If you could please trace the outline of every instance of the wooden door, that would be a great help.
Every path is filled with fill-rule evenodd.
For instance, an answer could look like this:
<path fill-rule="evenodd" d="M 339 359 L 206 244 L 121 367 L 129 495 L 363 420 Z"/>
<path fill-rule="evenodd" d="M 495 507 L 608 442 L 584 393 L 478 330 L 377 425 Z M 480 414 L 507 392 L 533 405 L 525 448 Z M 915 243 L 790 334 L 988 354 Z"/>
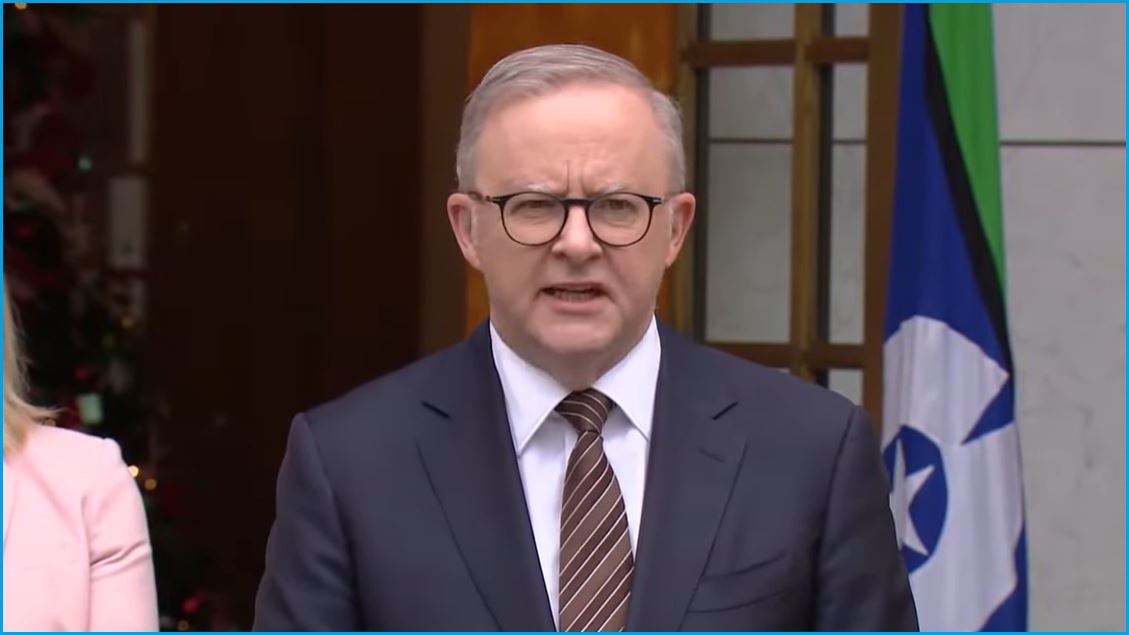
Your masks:
<path fill-rule="evenodd" d="M 413 5 L 243 5 L 221 6 L 159 5 L 155 11 L 153 70 L 153 130 L 150 316 L 153 383 L 161 387 L 168 414 L 161 431 L 167 455 L 160 487 L 181 485 L 179 526 L 209 559 L 210 587 L 231 600 L 237 628 L 248 629 L 274 505 L 275 479 L 293 415 L 364 381 L 414 360 L 418 352 L 420 240 L 419 8 Z"/>

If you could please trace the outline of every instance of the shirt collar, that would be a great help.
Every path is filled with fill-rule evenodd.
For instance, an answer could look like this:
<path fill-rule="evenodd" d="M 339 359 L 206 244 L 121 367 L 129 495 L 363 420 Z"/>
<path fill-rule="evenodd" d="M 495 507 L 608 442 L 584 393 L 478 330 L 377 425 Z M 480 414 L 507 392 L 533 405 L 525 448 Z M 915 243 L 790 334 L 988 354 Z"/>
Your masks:
<path fill-rule="evenodd" d="M 494 361 L 503 389 L 510 426 L 515 448 L 519 456 L 554 409 L 570 392 L 544 371 L 528 363 L 506 344 L 491 323 L 490 332 Z M 593 386 L 612 399 L 634 427 L 649 441 L 651 432 L 656 388 L 662 349 L 654 317 L 641 339 L 618 363 L 597 379 Z"/>

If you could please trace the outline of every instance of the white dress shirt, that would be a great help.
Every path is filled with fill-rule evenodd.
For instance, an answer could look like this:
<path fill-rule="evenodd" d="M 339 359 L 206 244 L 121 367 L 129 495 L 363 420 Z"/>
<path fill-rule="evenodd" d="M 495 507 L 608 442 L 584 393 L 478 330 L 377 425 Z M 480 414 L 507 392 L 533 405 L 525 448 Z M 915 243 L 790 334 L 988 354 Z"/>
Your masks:
<path fill-rule="evenodd" d="M 554 619 L 558 619 L 558 585 L 561 505 L 567 461 L 578 437 L 577 431 L 554 409 L 570 392 L 545 372 L 529 364 L 505 344 L 491 324 L 490 330 L 494 360 L 504 392 L 508 417 L 541 567 Z M 653 317 L 651 324 L 638 344 L 615 366 L 592 385 L 616 402 L 603 429 L 605 453 L 617 478 L 625 503 L 632 553 L 637 547 L 661 348 L 656 323 Z"/>

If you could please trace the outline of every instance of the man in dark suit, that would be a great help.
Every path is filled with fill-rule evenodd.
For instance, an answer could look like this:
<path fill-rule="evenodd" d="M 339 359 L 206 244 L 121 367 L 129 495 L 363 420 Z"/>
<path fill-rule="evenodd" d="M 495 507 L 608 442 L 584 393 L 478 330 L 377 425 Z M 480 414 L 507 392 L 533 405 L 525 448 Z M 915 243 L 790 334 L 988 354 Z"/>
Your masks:
<path fill-rule="evenodd" d="M 888 488 L 875 437 L 863 411 L 824 389 L 694 344 L 655 320 L 654 310 L 662 275 L 677 257 L 694 215 L 694 197 L 685 191 L 680 114 L 630 63 L 601 51 L 581 46 L 552 46 L 518 52 L 494 66 L 467 102 L 457 160 L 460 190 L 447 201 L 451 225 L 465 258 L 485 275 L 491 317 L 467 341 L 296 417 L 278 480 L 277 511 L 257 601 L 256 630 L 917 630 L 915 610 L 888 506 Z"/>

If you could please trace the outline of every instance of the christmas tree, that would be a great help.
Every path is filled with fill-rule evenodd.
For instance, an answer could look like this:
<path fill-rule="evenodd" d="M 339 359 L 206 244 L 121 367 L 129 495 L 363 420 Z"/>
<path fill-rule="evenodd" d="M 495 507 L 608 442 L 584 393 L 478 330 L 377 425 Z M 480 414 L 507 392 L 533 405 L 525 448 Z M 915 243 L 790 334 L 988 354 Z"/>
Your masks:
<path fill-rule="evenodd" d="M 138 483 L 147 511 L 153 547 L 162 630 L 236 630 L 223 616 L 223 602 L 205 587 L 206 561 L 185 542 L 177 518 L 183 511 L 175 476 L 163 468 L 167 453 L 159 443 L 159 410 L 152 385 L 140 367 L 145 326 L 129 288 L 114 279 L 98 246 L 105 241 L 94 229 L 106 227 L 105 219 L 91 218 L 89 202 L 94 157 L 72 115 L 73 108 L 96 89 L 96 67 L 65 35 L 100 17 L 89 5 L 62 6 L 4 4 L 4 276 L 26 342 L 32 402 L 59 410 L 58 420 L 49 423 L 116 440 Z"/>

